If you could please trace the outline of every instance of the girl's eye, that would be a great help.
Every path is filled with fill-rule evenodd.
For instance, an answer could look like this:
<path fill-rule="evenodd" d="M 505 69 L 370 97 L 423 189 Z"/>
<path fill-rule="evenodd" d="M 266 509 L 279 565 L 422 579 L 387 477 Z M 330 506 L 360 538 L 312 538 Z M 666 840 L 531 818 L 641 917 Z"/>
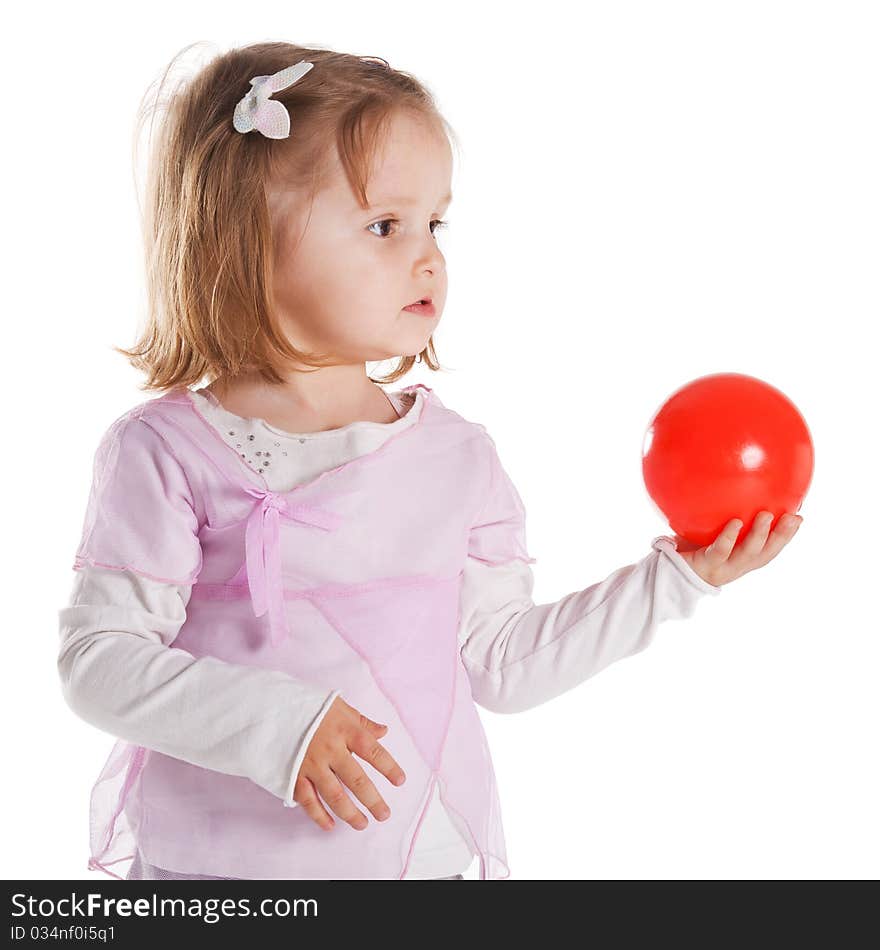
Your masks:
<path fill-rule="evenodd" d="M 431 224 L 435 226 L 430 233 L 435 234 L 438 229 L 448 227 L 448 221 L 436 219 L 431 221 Z M 390 218 L 375 222 L 367 227 L 368 230 L 374 227 L 392 223 L 397 224 L 399 223 L 398 219 Z M 377 236 L 383 237 L 387 237 L 387 234 L 377 234 Z M 375 234 L 377 232 L 371 232 Z"/>

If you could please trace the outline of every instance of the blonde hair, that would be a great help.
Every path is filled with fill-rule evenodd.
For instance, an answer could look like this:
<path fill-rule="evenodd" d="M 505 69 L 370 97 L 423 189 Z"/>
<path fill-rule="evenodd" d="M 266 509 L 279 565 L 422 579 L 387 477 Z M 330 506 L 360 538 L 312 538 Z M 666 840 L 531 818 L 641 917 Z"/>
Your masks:
<path fill-rule="evenodd" d="M 457 145 L 455 133 L 439 112 L 429 91 L 413 75 L 391 68 L 385 60 L 277 42 L 263 42 L 221 53 L 173 90 L 148 161 L 143 228 L 147 298 L 146 327 L 133 348 L 112 347 L 148 376 L 143 391 L 162 391 L 254 370 L 269 383 L 284 382 L 277 365 L 293 359 L 318 369 L 329 357 L 299 352 L 281 332 L 272 301 L 274 230 L 267 197 L 268 184 L 277 178 L 293 189 L 302 189 L 310 201 L 325 182 L 334 150 L 362 207 L 367 207 L 366 186 L 372 164 L 393 116 L 400 112 L 423 117 Z M 232 125 L 233 111 L 255 75 L 269 75 L 305 59 L 315 67 L 291 87 L 273 95 L 292 114 L 289 139 L 270 140 L 258 132 L 239 134 Z M 418 358 L 406 354 L 392 372 L 372 382 L 390 383 L 405 375 Z M 432 371 L 440 370 L 432 337 L 418 356 Z M 139 129 L 147 116 L 141 103 Z"/>

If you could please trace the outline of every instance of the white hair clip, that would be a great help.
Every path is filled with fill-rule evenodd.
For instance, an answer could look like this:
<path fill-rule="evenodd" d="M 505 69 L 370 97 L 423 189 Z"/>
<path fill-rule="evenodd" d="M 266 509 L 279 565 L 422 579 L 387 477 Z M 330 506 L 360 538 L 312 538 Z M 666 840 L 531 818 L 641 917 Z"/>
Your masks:
<path fill-rule="evenodd" d="M 292 85 L 312 69 L 314 63 L 301 61 L 296 64 L 285 68 L 270 76 L 258 76 L 250 79 L 251 88 L 236 106 L 233 118 L 234 129 L 242 134 L 255 130 L 271 139 L 284 139 L 290 135 L 290 116 L 284 105 L 269 98 L 273 93 L 281 91 Z"/>

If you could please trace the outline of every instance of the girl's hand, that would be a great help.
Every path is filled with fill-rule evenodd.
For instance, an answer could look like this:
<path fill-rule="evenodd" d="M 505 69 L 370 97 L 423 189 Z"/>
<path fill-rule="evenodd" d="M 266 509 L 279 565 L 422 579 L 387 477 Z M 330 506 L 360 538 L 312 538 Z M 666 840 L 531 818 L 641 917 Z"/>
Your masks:
<path fill-rule="evenodd" d="M 721 586 L 771 561 L 793 537 L 803 520 L 801 516 L 789 513 L 782 516 L 771 534 L 770 529 L 775 516 L 769 511 L 762 511 L 755 517 L 751 531 L 740 546 L 733 550 L 743 523 L 739 518 L 731 520 L 712 543 L 705 547 L 700 547 L 675 534 L 677 550 L 699 576 L 712 585 Z"/>
<path fill-rule="evenodd" d="M 390 810 L 373 783 L 350 753 L 354 752 L 383 774 L 395 785 L 401 785 L 406 780 L 403 771 L 391 756 L 375 739 L 387 733 L 387 726 L 372 721 L 337 696 L 315 732 L 307 748 L 294 788 L 293 798 L 320 827 L 330 831 L 335 823 L 319 798 L 318 793 L 336 814 L 357 830 L 367 828 L 367 819 L 346 794 L 342 781 L 350 788 L 378 820 L 386 820 L 390 815 Z"/>

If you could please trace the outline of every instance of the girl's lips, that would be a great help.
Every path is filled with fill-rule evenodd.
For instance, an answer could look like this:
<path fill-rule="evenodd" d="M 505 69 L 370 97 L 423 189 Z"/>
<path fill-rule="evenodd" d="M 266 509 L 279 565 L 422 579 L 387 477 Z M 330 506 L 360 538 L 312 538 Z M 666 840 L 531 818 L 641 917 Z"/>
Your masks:
<path fill-rule="evenodd" d="M 416 313 L 424 316 L 431 317 L 435 316 L 435 309 L 432 301 L 426 304 L 412 304 L 404 308 L 405 311 Z"/>

